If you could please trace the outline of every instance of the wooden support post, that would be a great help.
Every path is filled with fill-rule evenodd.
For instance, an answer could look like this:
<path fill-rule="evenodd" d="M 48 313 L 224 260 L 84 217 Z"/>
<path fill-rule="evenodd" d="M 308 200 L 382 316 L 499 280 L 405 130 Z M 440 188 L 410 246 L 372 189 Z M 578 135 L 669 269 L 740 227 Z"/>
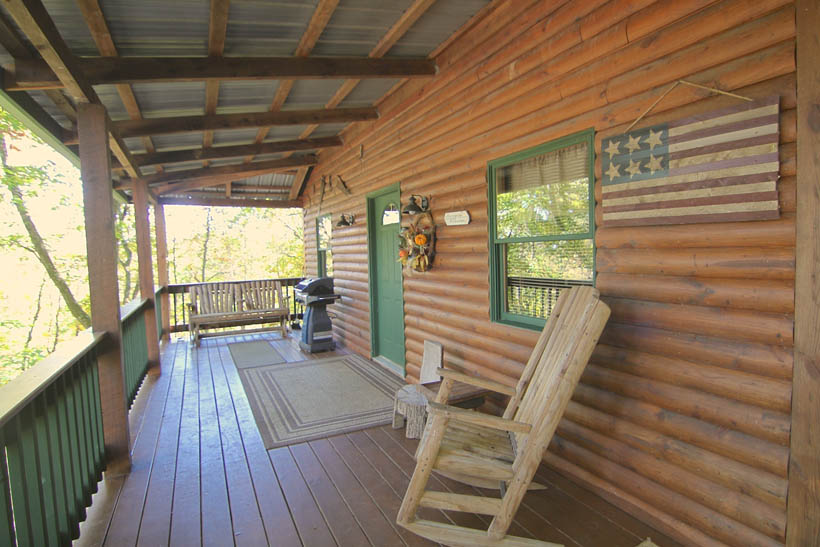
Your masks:
<path fill-rule="evenodd" d="M 820 35 L 816 32 L 820 21 L 820 7 L 816 0 L 798 0 L 796 4 L 797 34 L 797 194 L 794 358 L 788 504 L 787 546 L 820 546 L 820 317 L 817 312 L 820 307 Z"/>
<path fill-rule="evenodd" d="M 143 181 L 136 181 L 133 187 L 133 200 L 135 212 L 135 221 L 137 241 L 138 267 L 140 291 L 142 298 L 149 300 L 150 304 L 145 310 L 143 315 L 146 325 L 146 339 L 148 354 L 148 368 L 158 370 L 159 364 L 159 350 L 157 330 L 155 297 L 153 275 L 152 255 L 147 186 Z"/>
<path fill-rule="evenodd" d="M 160 202 L 154 205 L 155 221 L 155 226 L 157 257 L 158 282 L 161 287 L 166 289 L 161 295 L 161 307 L 163 339 L 168 340 L 170 336 L 170 296 L 167 290 L 169 284 L 168 253 L 167 247 L 166 224 L 165 220 L 164 207 Z"/>
<path fill-rule="evenodd" d="M 94 332 L 107 332 L 106 342 L 98 349 L 99 380 L 107 474 L 116 476 L 130 471 L 129 433 L 123 359 L 117 269 L 117 251 L 114 227 L 112 190 L 106 109 L 101 105 L 82 103 L 78 109 L 78 124 L 88 262 L 92 325 Z"/>

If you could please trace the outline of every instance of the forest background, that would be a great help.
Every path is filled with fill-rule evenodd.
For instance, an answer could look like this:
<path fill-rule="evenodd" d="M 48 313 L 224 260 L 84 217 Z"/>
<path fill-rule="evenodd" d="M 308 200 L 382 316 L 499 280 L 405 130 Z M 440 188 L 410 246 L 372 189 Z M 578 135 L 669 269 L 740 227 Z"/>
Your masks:
<path fill-rule="evenodd" d="M 19 121 L 0 108 L 0 266 L 0 386 L 53 351 L 58 344 L 82 331 L 90 308 L 82 202 L 82 188 L 79 171 L 72 163 L 25 129 Z M 165 206 L 170 283 L 294 277 L 304 275 L 303 212 L 298 209 L 219 208 L 187 206 Z M 116 203 L 116 228 L 118 242 L 120 303 L 124 304 L 139 297 L 133 205 Z M 152 245 L 154 241 L 154 221 L 151 217 Z"/>

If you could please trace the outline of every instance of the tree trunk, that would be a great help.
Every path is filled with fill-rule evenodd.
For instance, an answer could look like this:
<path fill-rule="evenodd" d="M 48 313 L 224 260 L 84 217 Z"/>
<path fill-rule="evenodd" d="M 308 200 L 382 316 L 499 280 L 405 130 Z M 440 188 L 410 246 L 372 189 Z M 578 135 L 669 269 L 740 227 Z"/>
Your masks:
<path fill-rule="evenodd" d="M 211 229 L 211 209 L 206 207 L 206 221 L 205 234 L 203 244 L 203 248 L 201 268 L 201 277 L 200 281 L 205 283 L 206 279 L 206 275 L 207 255 Z"/>
<path fill-rule="evenodd" d="M 38 259 L 55 286 L 59 291 L 69 310 L 76 320 L 85 328 L 90 327 L 91 323 L 90 317 L 75 298 L 70 289 L 52 260 L 46 245 L 39 233 L 27 209 L 22 191 L 17 185 L 10 184 L 4 175 L 3 180 L 12 195 L 12 201 L 19 215 L 33 246 L 31 250 Z M 0 134 L 0 167 L 7 171 L 6 158 L 7 154 L 6 150 L 5 137 Z"/>

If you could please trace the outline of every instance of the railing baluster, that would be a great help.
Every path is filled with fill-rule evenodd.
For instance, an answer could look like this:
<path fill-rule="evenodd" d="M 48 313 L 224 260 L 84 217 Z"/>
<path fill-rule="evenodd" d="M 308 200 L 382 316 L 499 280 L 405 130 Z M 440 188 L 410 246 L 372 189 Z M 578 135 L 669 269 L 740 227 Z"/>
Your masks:
<path fill-rule="evenodd" d="M 36 468 L 36 454 L 34 449 L 33 420 L 31 405 L 27 405 L 15 417 L 10 428 L 11 437 L 7 449 L 12 498 L 18 544 L 23 545 L 46 545 L 46 540 L 44 533 L 45 523 L 39 485 L 39 479 Z"/>
<path fill-rule="evenodd" d="M 7 546 L 11 546 L 15 544 L 15 539 L 14 518 L 12 510 L 9 479 L 7 472 L 6 447 L 4 428 L 0 428 L 0 545 Z"/>
<path fill-rule="evenodd" d="M 48 431 L 48 443 L 50 458 L 50 462 L 52 466 L 52 476 L 59 479 L 53 481 L 55 492 L 54 498 L 57 514 L 59 538 L 61 544 L 68 544 L 74 538 L 72 537 L 68 483 L 70 476 L 65 467 L 64 456 L 58 416 L 59 409 L 58 398 L 56 391 L 56 385 L 52 384 L 44 393 L 43 397 Z"/>
<path fill-rule="evenodd" d="M 55 383 L 57 390 L 58 422 L 61 440 L 61 449 L 64 471 L 66 479 L 66 496 L 67 510 L 72 523 L 77 523 L 80 519 L 82 498 L 81 493 L 82 488 L 77 467 L 76 437 L 74 435 L 72 426 L 73 422 L 66 379 L 64 374 Z M 72 536 L 76 538 L 79 531 L 78 525 L 72 524 Z"/>
<path fill-rule="evenodd" d="M 40 394 L 31 405 L 33 412 L 33 426 L 34 446 L 36 457 L 37 476 L 39 480 L 40 495 L 43 511 L 43 519 L 45 523 L 45 533 L 49 545 L 57 545 L 59 541 L 58 533 L 59 527 L 56 504 L 56 495 L 54 483 L 54 478 L 48 439 L 49 435 L 45 405 L 45 394 Z"/>

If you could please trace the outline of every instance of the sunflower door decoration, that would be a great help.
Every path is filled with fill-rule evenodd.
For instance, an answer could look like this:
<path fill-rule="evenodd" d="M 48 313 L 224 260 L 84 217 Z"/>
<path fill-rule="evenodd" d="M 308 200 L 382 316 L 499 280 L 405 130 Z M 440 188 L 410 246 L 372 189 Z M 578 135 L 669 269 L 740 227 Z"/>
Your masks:
<path fill-rule="evenodd" d="M 399 239 L 399 261 L 404 266 L 409 265 L 414 271 L 423 272 L 430 270 L 435 254 L 435 226 L 432 215 L 428 210 L 420 214 L 407 226 L 403 227 L 398 235 Z"/>

